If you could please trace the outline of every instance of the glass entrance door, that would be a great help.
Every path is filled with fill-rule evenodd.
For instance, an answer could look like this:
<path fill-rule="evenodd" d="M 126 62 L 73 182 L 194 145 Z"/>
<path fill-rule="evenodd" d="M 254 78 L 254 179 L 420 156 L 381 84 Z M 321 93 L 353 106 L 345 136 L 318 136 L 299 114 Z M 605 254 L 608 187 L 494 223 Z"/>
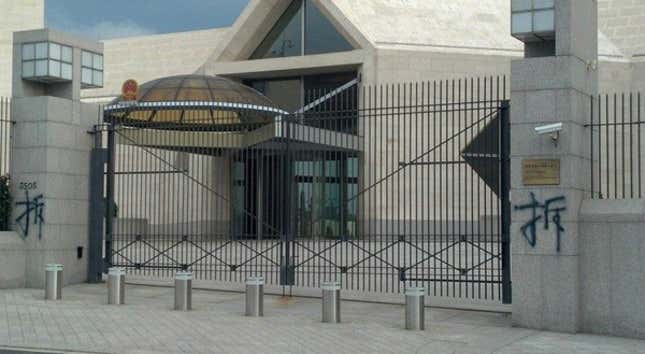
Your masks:
<path fill-rule="evenodd" d="M 322 154 L 299 156 L 290 163 L 282 159 L 270 156 L 235 161 L 233 165 L 232 208 L 232 238 L 237 239 L 260 239 L 279 238 L 290 220 L 294 228 L 293 233 L 295 238 L 323 238 L 336 239 L 344 236 L 351 237 L 355 235 L 357 206 L 356 202 L 350 201 L 358 190 L 358 159 L 345 153 L 335 152 L 328 152 Z M 292 180 L 292 190 L 288 194 L 286 181 Z M 291 178 L 286 174 L 293 170 Z M 293 197 L 288 201 L 289 194 Z"/>
<path fill-rule="evenodd" d="M 347 203 L 353 193 L 357 193 L 357 159 L 348 157 L 345 153 L 327 153 L 333 156 L 321 156 L 317 159 L 295 161 L 295 174 L 296 192 L 295 209 L 296 221 L 295 238 L 324 238 L 335 239 L 345 236 L 350 237 L 354 235 L 356 230 L 356 203 Z"/>

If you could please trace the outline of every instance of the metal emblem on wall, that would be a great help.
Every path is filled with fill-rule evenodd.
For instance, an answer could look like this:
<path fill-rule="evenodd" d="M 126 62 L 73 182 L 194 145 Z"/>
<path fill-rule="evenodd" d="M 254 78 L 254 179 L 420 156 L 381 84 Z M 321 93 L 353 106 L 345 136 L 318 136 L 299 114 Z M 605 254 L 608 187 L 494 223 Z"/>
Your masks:
<path fill-rule="evenodd" d="M 137 81 L 132 79 L 129 79 L 124 82 L 122 86 L 122 96 L 124 101 L 136 101 L 139 93 L 139 86 Z"/>

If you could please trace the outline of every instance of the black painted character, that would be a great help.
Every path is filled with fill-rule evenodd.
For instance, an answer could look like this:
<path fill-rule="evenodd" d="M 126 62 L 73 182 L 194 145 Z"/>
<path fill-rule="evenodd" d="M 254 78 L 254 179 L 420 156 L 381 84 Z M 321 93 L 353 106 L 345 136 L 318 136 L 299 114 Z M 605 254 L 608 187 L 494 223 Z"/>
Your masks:
<path fill-rule="evenodd" d="M 25 238 L 29 235 L 29 226 L 31 223 L 31 215 L 34 214 L 33 220 L 33 224 L 39 226 L 39 239 L 42 239 L 42 225 L 44 222 L 44 208 L 43 195 L 41 194 L 31 199 L 30 199 L 28 190 L 25 190 L 25 197 L 24 201 L 16 202 L 16 206 L 25 206 L 25 210 L 16 219 L 16 223 L 21 229 Z M 24 226 L 20 223 L 24 220 Z"/>
<path fill-rule="evenodd" d="M 532 191 L 530 194 L 531 200 L 529 203 L 517 206 L 515 206 L 515 210 L 531 210 L 531 219 L 524 224 L 520 229 L 524 237 L 531 247 L 535 247 L 537 243 L 537 224 L 539 220 L 544 220 L 544 229 L 548 231 L 550 222 L 553 222 L 556 226 L 556 248 L 557 252 L 560 252 L 561 246 L 561 233 L 565 231 L 564 227 L 561 224 L 561 212 L 566 211 L 565 207 L 554 208 L 553 205 L 559 202 L 565 202 L 565 196 L 560 196 L 548 199 L 542 204 L 536 199 L 535 195 Z"/>

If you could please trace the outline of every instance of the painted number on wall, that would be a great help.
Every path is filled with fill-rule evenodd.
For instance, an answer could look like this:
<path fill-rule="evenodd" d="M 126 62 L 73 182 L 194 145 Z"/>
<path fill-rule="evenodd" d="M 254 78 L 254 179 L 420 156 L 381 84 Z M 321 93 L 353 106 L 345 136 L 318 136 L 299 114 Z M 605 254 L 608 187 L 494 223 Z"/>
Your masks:
<path fill-rule="evenodd" d="M 19 189 L 22 190 L 34 190 L 38 188 L 37 183 L 38 182 L 33 181 L 31 182 L 20 182 L 19 185 Z"/>

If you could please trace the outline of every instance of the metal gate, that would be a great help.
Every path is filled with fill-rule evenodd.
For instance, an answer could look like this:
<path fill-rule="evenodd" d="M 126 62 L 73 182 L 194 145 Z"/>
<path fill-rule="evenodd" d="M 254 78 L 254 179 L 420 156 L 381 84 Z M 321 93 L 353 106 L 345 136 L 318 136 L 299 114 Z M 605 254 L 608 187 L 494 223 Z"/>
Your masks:
<path fill-rule="evenodd" d="M 407 286 L 424 286 L 434 296 L 497 300 L 510 304 L 509 189 L 509 114 L 505 78 L 490 78 L 354 87 L 338 92 L 307 92 L 305 108 L 296 113 L 275 117 L 268 123 L 228 124 L 230 116 L 209 116 L 212 124 L 195 126 L 172 123 L 151 126 L 119 124 L 108 119 L 105 182 L 105 266 L 128 267 L 136 276 L 169 277 L 179 270 L 193 270 L 196 279 L 241 282 L 248 276 L 263 275 L 269 284 L 317 288 L 323 281 L 339 280 L 345 289 L 380 292 L 400 292 Z M 186 107 L 182 116 L 204 114 Z"/>

